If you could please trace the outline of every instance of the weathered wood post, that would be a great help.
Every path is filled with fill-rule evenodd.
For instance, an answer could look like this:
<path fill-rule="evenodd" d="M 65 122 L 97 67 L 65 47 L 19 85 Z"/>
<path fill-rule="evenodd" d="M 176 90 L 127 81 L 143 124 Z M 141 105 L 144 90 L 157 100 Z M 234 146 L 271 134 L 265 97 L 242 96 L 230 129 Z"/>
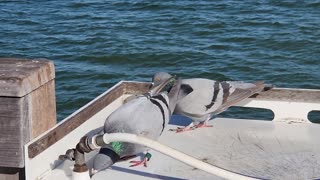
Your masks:
<path fill-rule="evenodd" d="M 9 58 L 0 58 L 0 180 L 20 180 L 25 179 L 24 174 L 24 151 L 23 146 L 29 141 L 56 124 L 56 113 L 55 90 L 54 78 L 55 78 L 54 64 L 50 61 L 42 59 L 34 60 L 29 60 Z"/>

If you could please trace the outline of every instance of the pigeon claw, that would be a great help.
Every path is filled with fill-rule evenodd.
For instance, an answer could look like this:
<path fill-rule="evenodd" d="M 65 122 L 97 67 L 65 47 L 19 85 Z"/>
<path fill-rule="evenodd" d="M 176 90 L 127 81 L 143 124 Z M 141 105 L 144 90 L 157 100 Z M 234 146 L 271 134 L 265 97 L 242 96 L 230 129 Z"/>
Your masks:
<path fill-rule="evenodd" d="M 137 155 L 130 155 L 128 156 L 127 156 L 120 158 L 119 162 L 124 161 L 126 161 L 133 158 L 137 157 Z"/>
<path fill-rule="evenodd" d="M 213 127 L 213 125 L 208 125 L 205 121 L 204 123 L 200 123 L 196 125 L 195 124 L 195 128 L 200 128 L 209 127 Z"/>
<path fill-rule="evenodd" d="M 182 127 L 184 128 L 179 127 L 175 129 L 170 129 L 170 131 L 175 131 L 177 133 L 185 132 L 186 131 L 190 131 L 196 129 L 193 127 Z"/>
<path fill-rule="evenodd" d="M 194 130 L 198 128 L 211 127 L 213 127 L 213 125 L 208 125 L 206 121 L 205 121 L 203 122 L 202 122 L 196 125 L 193 126 L 189 126 L 191 125 L 181 128 L 183 127 L 179 127 L 175 129 L 169 129 L 169 131 L 175 131 L 176 133 L 180 133 L 182 132 Z"/>
<path fill-rule="evenodd" d="M 151 158 L 152 156 L 149 152 L 147 153 L 146 153 L 142 161 L 131 161 L 129 162 L 134 164 L 130 165 L 130 167 L 133 167 L 138 166 L 143 164 L 145 168 L 146 166 L 147 168 L 147 160 L 148 162 Z"/>
<path fill-rule="evenodd" d="M 129 162 L 134 164 L 130 165 L 130 167 L 134 167 L 139 166 L 143 164 L 145 168 L 146 166 L 147 168 L 147 158 L 145 158 L 141 161 L 131 161 Z"/>
<path fill-rule="evenodd" d="M 182 132 L 194 130 L 194 128 L 193 127 L 189 128 L 191 127 L 185 127 L 183 128 L 178 128 L 176 129 L 176 133 L 181 133 Z"/>

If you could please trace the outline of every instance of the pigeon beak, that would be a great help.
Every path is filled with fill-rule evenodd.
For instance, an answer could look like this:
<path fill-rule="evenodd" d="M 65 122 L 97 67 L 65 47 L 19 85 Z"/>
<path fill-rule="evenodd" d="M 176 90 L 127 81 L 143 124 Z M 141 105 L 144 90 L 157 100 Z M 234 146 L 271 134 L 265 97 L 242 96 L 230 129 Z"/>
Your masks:
<path fill-rule="evenodd" d="M 178 80 L 177 80 L 168 94 L 169 100 L 169 108 L 171 113 L 173 112 L 178 101 L 179 100 L 178 97 L 180 91 L 181 85 L 181 80 L 179 77 Z"/>
<path fill-rule="evenodd" d="M 153 88 L 154 86 L 154 82 L 152 82 L 149 87 L 149 89 Z"/>
<path fill-rule="evenodd" d="M 152 87 L 152 88 L 149 92 L 151 96 L 152 96 L 161 92 L 166 85 L 173 79 L 176 77 L 172 77 L 163 82 L 158 85 Z"/>

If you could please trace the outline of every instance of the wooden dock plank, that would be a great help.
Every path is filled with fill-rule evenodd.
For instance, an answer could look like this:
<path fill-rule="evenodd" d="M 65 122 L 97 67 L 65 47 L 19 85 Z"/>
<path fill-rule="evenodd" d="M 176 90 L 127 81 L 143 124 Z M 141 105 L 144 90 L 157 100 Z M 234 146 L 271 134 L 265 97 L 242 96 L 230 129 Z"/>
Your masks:
<path fill-rule="evenodd" d="M 11 58 L 0 58 L 0 180 L 20 180 L 24 179 L 24 145 L 39 134 L 52 127 L 56 124 L 56 115 L 54 79 L 55 75 L 54 66 L 53 62 L 43 59 L 31 60 Z"/>
<path fill-rule="evenodd" d="M 0 58 L 0 96 L 13 97 L 21 97 L 29 93 L 42 85 L 55 78 L 54 66 L 52 62 L 47 60 L 33 60 L 29 61 L 21 59 L 4 58 Z"/>

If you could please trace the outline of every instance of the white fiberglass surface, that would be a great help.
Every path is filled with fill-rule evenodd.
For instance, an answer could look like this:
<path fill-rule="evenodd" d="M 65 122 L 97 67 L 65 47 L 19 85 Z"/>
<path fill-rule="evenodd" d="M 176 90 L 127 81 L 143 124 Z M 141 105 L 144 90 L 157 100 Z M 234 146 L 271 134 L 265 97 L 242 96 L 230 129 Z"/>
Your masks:
<path fill-rule="evenodd" d="M 310 179 L 320 177 L 319 163 L 320 161 L 320 144 L 317 140 L 320 130 L 320 126 L 315 124 L 290 123 L 248 120 L 228 119 L 221 118 L 210 121 L 213 127 L 199 129 L 182 133 L 177 133 L 167 130 L 170 128 L 175 128 L 175 125 L 171 125 L 166 129 L 164 134 L 160 138 L 160 142 L 216 166 L 246 175 L 269 179 Z M 184 164 L 171 158 L 154 151 L 150 150 L 152 157 L 148 163 L 148 167 L 130 167 L 129 160 L 117 163 L 109 169 L 99 172 L 91 178 L 95 180 L 116 179 L 171 179 L 175 180 L 186 179 L 219 179 L 219 178 Z M 71 172 L 73 163 L 69 161 L 63 164 L 53 171 L 51 177 L 47 175 L 47 179 L 64 178 L 66 179 L 71 178 Z M 143 156 L 139 156 L 131 160 L 139 160 Z M 93 153 L 86 158 L 90 159 L 95 154 Z M 90 169 L 91 164 L 89 161 L 88 165 Z"/>

